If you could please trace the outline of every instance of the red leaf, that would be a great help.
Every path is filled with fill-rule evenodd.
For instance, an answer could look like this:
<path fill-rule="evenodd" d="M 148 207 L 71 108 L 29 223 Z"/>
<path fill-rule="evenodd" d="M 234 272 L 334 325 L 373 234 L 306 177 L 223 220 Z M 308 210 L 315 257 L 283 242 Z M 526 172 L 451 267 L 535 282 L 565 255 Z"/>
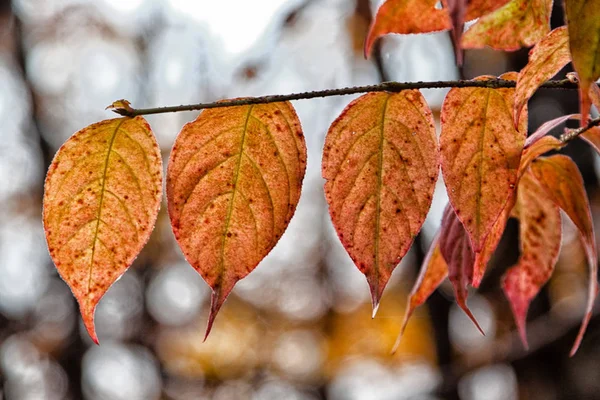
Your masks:
<path fill-rule="evenodd" d="M 439 236 L 435 236 L 423 263 L 418 277 L 409 296 L 407 307 L 401 329 L 396 341 L 392 350 L 392 354 L 396 352 L 408 322 L 415 309 L 423 304 L 439 286 L 448 275 L 448 267 L 441 253 L 439 245 Z"/>
<path fill-rule="evenodd" d="M 550 157 L 537 159 L 532 163 L 530 168 L 540 184 L 559 207 L 563 209 L 579 230 L 586 250 L 590 272 L 590 281 L 588 295 L 588 302 L 586 310 L 586 314 L 577 338 L 570 355 L 575 353 L 580 344 L 590 318 L 595 298 L 597 294 L 597 253 L 593 225 L 589 203 L 581 175 L 576 165 L 569 157 L 562 155 L 555 155 Z"/>
<path fill-rule="evenodd" d="M 198 271 L 213 290 L 206 336 L 210 332 L 214 319 L 236 282 L 250 273 L 275 245 L 287 227 L 298 203 L 306 164 L 306 148 L 299 120 L 291 104 L 286 102 L 203 110 L 196 120 L 185 125 L 177 137 L 171 153 L 167 176 L 167 193 L 169 213 L 174 234 L 188 262 Z"/>
<path fill-rule="evenodd" d="M 598 10 L 600 10 L 600 0 L 565 0 L 565 12 L 569 35 L 569 44 L 574 68 L 578 75 L 580 82 L 580 110 L 582 117 L 581 126 L 585 126 L 588 121 L 590 107 L 591 103 L 589 95 L 590 87 L 600 76 L 600 16 Z"/>
<path fill-rule="evenodd" d="M 372 23 L 365 42 L 364 54 L 367 59 L 373 44 L 377 38 L 389 33 L 406 34 L 424 33 L 451 29 L 452 25 L 449 16 L 445 10 L 439 10 L 435 8 L 437 0 L 387 0 L 379 9 Z"/>
<path fill-rule="evenodd" d="M 445 209 L 442 220 L 439 244 L 441 253 L 448 266 L 449 278 L 453 285 L 454 289 L 456 302 L 473 322 L 482 334 L 484 333 L 466 304 L 466 300 L 468 295 L 468 285 L 471 284 L 473 276 L 473 268 L 475 260 L 475 254 L 472 249 L 469 239 L 463 225 L 457 217 L 452 207 L 448 204 Z"/>
<path fill-rule="evenodd" d="M 550 30 L 550 16 L 552 9 L 552 0 L 513 0 L 493 12 L 482 17 L 463 35 L 462 44 L 463 48 L 481 48 L 488 46 L 498 50 L 513 51 L 523 47 L 532 46 L 546 35 Z"/>
<path fill-rule="evenodd" d="M 528 349 L 526 333 L 526 317 L 530 302 L 539 292 L 541 288 L 550 278 L 557 260 L 561 243 L 561 222 L 559 209 L 549 197 L 528 168 L 521 179 L 518 188 L 516 214 L 520 223 L 520 239 L 521 255 L 518 263 L 507 271 L 503 279 L 502 286 L 511 306 L 523 345 Z"/>
<path fill-rule="evenodd" d="M 356 265 L 366 276 L 371 290 L 374 312 L 376 311 L 383 291 L 393 270 L 407 252 L 420 229 L 430 207 L 439 167 L 439 157 L 433 118 L 423 96 L 417 90 L 409 90 L 396 93 L 369 93 L 351 102 L 329 129 L 325 142 L 322 165 L 323 176 L 326 180 L 325 191 L 331 218 L 342 243 Z"/>
<path fill-rule="evenodd" d="M 484 243 L 484 245 L 481 251 L 475 254 L 475 258 L 473 271 L 472 286 L 478 288 L 484 276 L 487 265 L 494 253 L 501 239 L 515 202 L 515 196 L 513 195 L 507 203 L 505 207 L 493 226 Z"/>
<path fill-rule="evenodd" d="M 452 22 L 451 37 L 452 42 L 455 53 L 457 66 L 461 66 L 463 63 L 463 50 L 461 47 L 461 40 L 464 29 L 467 4 L 467 0 L 444 0 L 444 6 L 447 10 Z"/>
<path fill-rule="evenodd" d="M 60 148 L 50 166 L 45 185 L 43 219 L 49 251 L 59 273 L 71 289 L 78 301 L 84 324 L 92 340 L 98 343 L 94 325 L 94 312 L 99 301 L 109 288 L 128 268 L 147 242 L 155 224 L 162 196 L 162 164 L 160 150 L 151 129 L 145 120 L 139 116 L 135 118 L 122 118 L 107 120 L 93 124 L 77 132 Z"/>
<path fill-rule="evenodd" d="M 518 119 L 522 109 L 541 84 L 548 80 L 558 73 L 563 67 L 571 61 L 568 41 L 569 39 L 567 30 L 564 26 L 554 30 L 535 45 L 535 46 L 529 53 L 529 60 L 527 65 L 519 72 L 515 96 L 515 106 L 514 113 L 516 122 Z"/>
<path fill-rule="evenodd" d="M 514 89 L 463 88 L 450 90 L 443 104 L 441 118 L 441 165 L 450 201 L 458 217 L 465 226 L 475 251 L 481 251 L 486 238 L 515 189 L 520 158 L 525 139 L 526 113 L 522 116 L 520 125 L 523 133 L 518 132 L 513 125 L 512 112 Z M 501 78 L 511 78 L 513 74 L 505 74 Z M 482 77 L 478 79 L 491 79 L 488 77 Z"/>
<path fill-rule="evenodd" d="M 501 7 L 506 4 L 510 0 L 470 0 L 468 6 L 466 13 L 465 20 L 468 21 L 478 18 L 491 12 Z"/>
<path fill-rule="evenodd" d="M 525 148 L 527 148 L 540 139 L 545 136 L 553 129 L 570 119 L 580 119 L 580 114 L 568 114 L 570 115 L 565 115 L 546 122 L 539 127 L 535 132 L 526 139 L 525 144 Z"/>

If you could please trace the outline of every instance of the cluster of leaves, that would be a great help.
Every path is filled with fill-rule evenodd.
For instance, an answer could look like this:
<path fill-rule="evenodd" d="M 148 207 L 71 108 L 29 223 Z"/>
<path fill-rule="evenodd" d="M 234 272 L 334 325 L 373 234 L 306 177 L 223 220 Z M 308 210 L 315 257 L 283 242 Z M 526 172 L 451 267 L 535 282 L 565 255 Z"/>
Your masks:
<path fill-rule="evenodd" d="M 458 305 L 475 321 L 467 306 L 468 286 L 478 287 L 510 217 L 520 220 L 521 259 L 505 274 L 502 283 L 524 342 L 527 307 L 552 274 L 561 244 L 561 208 L 580 230 L 590 266 L 590 285 L 587 312 L 573 351 L 577 348 L 590 317 L 597 290 L 597 255 L 591 214 L 581 175 L 571 159 L 562 155 L 539 157 L 548 151 L 560 149 L 566 143 L 545 134 L 571 117 L 587 123 L 591 102 L 600 109 L 600 90 L 595 82 L 600 76 L 600 0 L 566 0 L 568 26 L 548 32 L 552 0 L 444 1 L 442 9 L 435 9 L 435 1 L 389 0 L 380 8 L 365 44 L 367 54 L 375 38 L 387 32 L 414 33 L 452 29 L 456 48 L 490 46 L 509 50 L 536 44 L 523 71 L 503 74 L 500 79 L 517 82 L 514 88 L 480 87 L 455 87 L 446 95 L 441 114 L 441 135 L 438 143 L 431 111 L 419 90 L 369 93 L 351 102 L 329 128 L 324 145 L 322 171 L 331 218 L 340 239 L 353 261 L 366 277 L 371 290 L 374 314 L 393 270 L 411 246 L 429 211 L 436 182 L 441 168 L 449 198 L 438 235 L 430 249 L 409 300 L 404 326 L 413 311 L 448 277 L 453 284 Z M 298 203 L 307 161 L 304 138 L 299 119 L 289 102 L 222 107 L 203 111 L 196 120 L 185 125 L 175 141 L 167 169 L 166 188 L 168 209 L 173 231 L 185 257 L 213 289 L 208 329 L 236 282 L 250 273 L 275 245 L 287 227 Z M 76 133 L 58 150 L 47 175 L 44 198 L 44 222 L 49 251 L 61 276 L 70 286 L 79 303 L 85 326 L 95 342 L 94 309 L 111 284 L 127 269 L 147 241 L 155 224 L 162 197 L 162 161 L 156 140 L 142 116 L 103 120 Z M 550 120 L 527 138 L 527 102 L 540 85 L 572 61 L 579 77 L 582 113 Z M 600 151 L 600 128 L 587 129 L 584 138 Z M 130 115 L 135 111 L 123 100 L 111 106 Z M 461 38 L 464 21 L 481 17 Z M 475 81 L 496 81 L 496 77 L 482 76 Z"/>

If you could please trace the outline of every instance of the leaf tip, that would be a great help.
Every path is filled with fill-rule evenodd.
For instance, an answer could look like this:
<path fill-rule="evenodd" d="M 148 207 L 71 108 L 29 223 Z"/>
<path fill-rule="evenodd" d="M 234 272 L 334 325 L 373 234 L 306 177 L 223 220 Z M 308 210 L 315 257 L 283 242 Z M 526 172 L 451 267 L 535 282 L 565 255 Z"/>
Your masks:
<path fill-rule="evenodd" d="M 97 345 L 99 345 L 99 340 L 96 332 L 94 320 L 95 311 L 96 307 L 96 303 L 88 300 L 84 300 L 80 305 L 80 310 L 82 319 L 89 336 L 93 342 Z"/>
<path fill-rule="evenodd" d="M 409 320 L 412 315 L 414 309 L 411 305 L 406 311 L 401 327 L 400 331 L 397 337 L 390 354 L 393 355 L 397 352 L 398 349 L 405 331 L 407 325 Z"/>
<path fill-rule="evenodd" d="M 465 313 L 473 323 L 482 335 L 485 336 L 485 333 L 468 307 L 465 301 L 465 299 L 457 297 L 456 300 L 457 304 Z"/>
<path fill-rule="evenodd" d="M 211 303 L 207 325 L 203 342 L 206 341 L 212 329 L 213 324 L 216 317 L 225 299 L 221 297 L 222 289 L 219 287 L 212 289 L 211 299 Z"/>
<path fill-rule="evenodd" d="M 378 296 L 377 298 L 373 298 L 372 303 L 373 307 L 372 312 L 372 319 L 374 319 L 376 315 L 380 304 L 380 300 Z"/>

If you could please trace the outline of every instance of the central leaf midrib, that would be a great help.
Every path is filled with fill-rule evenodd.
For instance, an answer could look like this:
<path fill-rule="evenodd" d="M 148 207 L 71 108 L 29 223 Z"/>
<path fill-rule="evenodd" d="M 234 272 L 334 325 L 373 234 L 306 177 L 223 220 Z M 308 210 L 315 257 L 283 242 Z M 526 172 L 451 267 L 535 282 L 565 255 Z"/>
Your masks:
<path fill-rule="evenodd" d="M 92 272 L 94 261 L 96 246 L 98 239 L 99 228 L 101 220 L 103 206 L 105 189 L 106 189 L 107 172 L 113 145 L 116 137 L 122 124 L 124 123 L 125 119 L 124 117 L 117 125 L 110 139 L 108 147 L 102 175 L 102 183 L 100 193 L 99 205 L 98 209 L 96 225 L 93 239 L 92 244 L 92 251 L 88 275 L 89 275 L 87 292 L 89 295 L 92 281 Z"/>
<path fill-rule="evenodd" d="M 388 95 L 385 100 L 383 106 L 381 121 L 379 152 L 378 179 L 377 201 L 376 212 L 375 248 L 375 274 L 377 285 L 377 295 L 379 291 L 379 251 L 380 231 L 381 221 L 380 223 L 381 203 L 381 195 L 383 183 L 383 148 L 384 142 L 385 116 L 386 114 L 388 101 L 390 96 Z"/>
<path fill-rule="evenodd" d="M 220 258 L 219 280 L 221 281 L 224 270 L 224 254 L 227 238 L 227 234 L 230 225 L 233 208 L 238 187 L 238 183 L 242 160 L 245 141 L 248 127 L 248 123 L 250 118 L 253 107 L 253 105 L 249 105 L 242 133 L 242 136 L 239 151 L 239 155 L 236 170 L 234 176 L 231 200 L 229 204 L 224 227 Z"/>

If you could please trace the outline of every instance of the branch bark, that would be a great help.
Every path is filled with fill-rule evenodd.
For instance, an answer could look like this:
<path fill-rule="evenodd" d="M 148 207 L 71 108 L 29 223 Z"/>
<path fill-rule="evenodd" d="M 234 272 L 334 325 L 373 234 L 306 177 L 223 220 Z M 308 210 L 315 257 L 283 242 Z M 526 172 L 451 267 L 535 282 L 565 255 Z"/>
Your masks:
<path fill-rule="evenodd" d="M 410 89 L 457 88 L 477 87 L 490 88 L 514 88 L 517 82 L 499 79 L 478 81 L 468 80 L 421 82 L 385 82 L 378 84 L 307 92 L 242 98 L 206 103 L 139 109 L 129 107 L 115 107 L 111 110 L 122 116 L 134 117 L 140 115 L 144 115 L 197 110 L 255 104 L 260 104 L 294 100 L 310 99 L 315 98 L 347 95 L 361 93 L 386 91 L 391 92 L 397 92 Z M 577 89 L 578 85 L 567 79 L 553 80 L 543 83 L 540 87 L 550 89 Z"/>

